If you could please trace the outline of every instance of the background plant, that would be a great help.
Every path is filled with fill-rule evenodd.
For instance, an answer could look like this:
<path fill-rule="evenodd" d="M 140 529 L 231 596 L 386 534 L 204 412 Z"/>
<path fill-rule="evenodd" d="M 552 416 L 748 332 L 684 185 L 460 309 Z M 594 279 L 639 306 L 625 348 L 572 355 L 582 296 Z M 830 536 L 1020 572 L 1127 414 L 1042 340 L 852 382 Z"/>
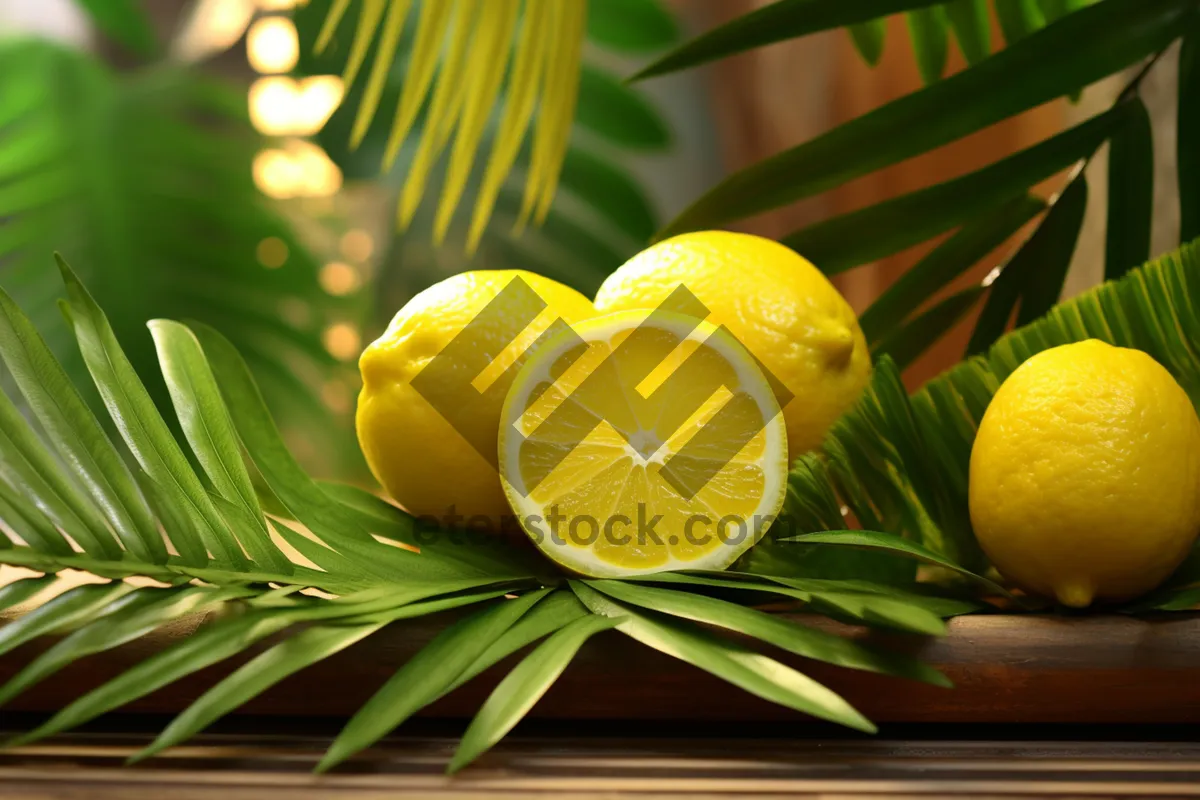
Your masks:
<path fill-rule="evenodd" d="M 657 0 L 561 4 L 539 0 L 490 4 L 502 24 L 474 16 L 472 0 L 419 4 L 312 1 L 294 12 L 301 43 L 300 75 L 341 74 L 347 79 L 347 96 L 318 138 L 350 181 L 380 181 L 392 188 L 398 230 L 381 262 L 376 324 L 383 324 L 415 291 L 450 274 L 470 268 L 518 268 L 538 271 L 592 295 L 606 275 L 643 247 L 661 222 L 647 191 L 621 163 L 623 153 L 660 153 L 671 146 L 672 134 L 663 115 L 642 91 L 626 86 L 611 66 L 618 55 L 656 55 L 678 40 L 677 24 Z M 406 21 L 397 35 L 369 23 L 385 11 Z M 540 20 L 550 9 L 566 5 L 587 11 L 576 18 Z M 562 82 L 570 88 L 544 86 L 524 59 L 545 60 L 540 77 Z M 455 86 L 466 92 L 456 113 L 444 109 Z M 485 27 L 492 56 L 486 59 L 473 42 Z M 445 44 L 440 50 L 426 44 L 431 40 Z M 454 45 L 471 42 L 461 54 Z"/>
<path fill-rule="evenodd" d="M 1111 280 L 1149 258 L 1153 187 L 1153 147 L 1149 117 L 1137 92 L 1145 75 L 1172 45 L 1182 42 L 1178 115 L 1178 165 L 1183 243 L 1200 235 L 1200 120 L 1198 116 L 1200 16 L 1193 0 L 994 0 L 1006 46 L 994 51 L 986 0 L 873 0 L 856 4 L 829 0 L 779 0 L 680 46 L 637 74 L 639 79 L 687 68 L 767 44 L 847 25 L 865 59 L 876 64 L 883 46 L 883 16 L 905 12 L 918 65 L 929 86 L 733 174 L 699 198 L 657 234 L 659 238 L 688 230 L 719 226 L 829 190 L 868 173 L 921 154 L 1060 96 L 1076 94 L 1092 83 L 1141 62 L 1143 66 L 1110 109 L 1054 137 L 969 174 L 799 229 L 781 240 L 835 275 L 952 231 L 950 236 L 902 277 L 861 316 L 875 355 L 889 354 L 903 367 L 981 302 L 983 307 L 966 353 L 983 353 L 1003 333 L 1015 311 L 1018 325 L 1037 319 L 1057 302 L 1079 234 L 1088 194 L 1081 167 L 1108 141 L 1110 177 L 1105 274 Z M 1033 219 L 1038 223 L 1000 268 L 981 284 L 922 305 Z M 951 34 L 971 64 L 967 69 L 941 81 Z M 1065 170 L 1069 173 L 1060 191 L 1046 203 L 1030 194 L 1035 185 Z"/>
<path fill-rule="evenodd" d="M 165 313 L 219 324 L 247 357 L 273 406 L 291 421 L 329 420 L 329 413 L 316 399 L 312 388 L 345 368 L 322 347 L 321 330 L 332 320 L 354 320 L 360 312 L 357 302 L 328 296 L 318 284 L 319 263 L 285 219 L 257 191 L 251 177 L 251 160 L 260 142 L 246 118 L 244 91 L 192 68 L 158 60 L 158 47 L 143 18 L 129 6 L 98 4 L 99 21 L 149 57 L 149 65 L 118 74 L 90 55 L 44 41 L 8 39 L 0 43 L 0 278 L 46 331 L 53 350 L 63 356 L 70 374 L 80 376 L 83 367 L 56 304 L 58 279 L 47 255 L 57 249 L 77 260 L 113 313 L 114 329 L 139 372 L 155 364 L 153 346 L 142 325 L 153 316 Z M 278 269 L 265 269 L 256 254 L 267 241 L 286 259 Z M 298 304 L 306 311 L 300 321 L 281 312 L 286 303 Z M 161 381 L 149 383 L 160 405 L 167 400 Z"/>

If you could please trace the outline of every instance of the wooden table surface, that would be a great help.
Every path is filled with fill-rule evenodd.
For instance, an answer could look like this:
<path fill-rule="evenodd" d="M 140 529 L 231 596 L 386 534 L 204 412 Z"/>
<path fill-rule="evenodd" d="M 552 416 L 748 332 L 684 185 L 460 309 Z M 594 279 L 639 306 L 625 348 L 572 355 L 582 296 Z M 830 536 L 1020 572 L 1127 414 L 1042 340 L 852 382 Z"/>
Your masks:
<path fill-rule="evenodd" d="M 753 697 L 698 670 L 610 632 L 591 641 L 514 736 L 454 780 L 442 775 L 458 734 L 512 661 L 491 670 L 431 707 L 394 737 L 320 778 L 310 772 L 341 723 L 448 621 L 444 618 L 397 626 L 290 678 L 230 716 L 213 732 L 134 768 L 122 764 L 176 713 L 249 656 L 210 668 L 125 707 L 123 717 L 101 718 L 90 731 L 0 753 L 0 800 L 39 798 L 281 800 L 405 797 L 455 798 L 886 797 L 1200 797 L 1200 614 L 1180 614 L 1150 620 L 1113 616 L 974 616 L 952 620 L 948 638 L 933 640 L 846 628 L 805 616 L 801 621 L 912 653 L 939 667 L 957 686 L 944 689 L 782 657 L 836 690 L 883 727 L 879 737 L 849 735 Z M 69 667 L 0 710 L 0 735 L 18 730 L 197 629 L 198 617 Z M 26 645 L 0 661 L 1 682 L 48 644 Z"/>
<path fill-rule="evenodd" d="M 168 797 L 181 800 L 368 800 L 397 797 L 466 798 L 688 798 L 819 797 L 829 800 L 894 797 L 1101 798 L 1200 796 L 1200 744 L 1175 742 L 977 741 L 862 739 L 850 740 L 792 739 L 515 737 L 458 776 L 449 779 L 442 772 L 455 744 L 453 738 L 392 738 L 328 775 L 315 777 L 310 772 L 329 739 L 291 735 L 206 735 L 168 755 L 134 767 L 122 766 L 125 758 L 149 740 L 144 734 L 76 735 L 0 754 L 0 796 L 8 800 L 60 799 L 137 800 Z"/>
<path fill-rule="evenodd" d="M 803 623 L 910 652 L 942 670 L 956 686 L 949 689 L 830 666 L 772 652 L 838 692 L 875 722 L 932 723 L 993 723 L 1200 724 L 1200 614 L 1176 614 L 1152 620 L 1118 616 L 969 616 L 950 621 L 950 634 L 942 639 L 886 634 L 841 626 L 822 618 L 799 616 Z M 642 646 L 614 631 L 593 638 L 530 714 L 538 719 L 730 722 L 805 722 L 803 715 L 752 696 L 696 668 Z M 448 623 L 442 618 L 418 620 L 391 628 L 286 679 L 238 711 L 256 715 L 348 718 L 410 657 Z M 3 711 L 45 713 L 116 676 L 193 631 L 202 620 L 195 619 L 74 664 L 9 703 Z M 175 714 L 266 644 L 126 705 L 125 712 Z M 422 712 L 426 716 L 455 719 L 470 718 L 516 659 L 510 658 Z M 11 677 L 48 642 L 29 644 L 0 660 L 0 683 Z"/>

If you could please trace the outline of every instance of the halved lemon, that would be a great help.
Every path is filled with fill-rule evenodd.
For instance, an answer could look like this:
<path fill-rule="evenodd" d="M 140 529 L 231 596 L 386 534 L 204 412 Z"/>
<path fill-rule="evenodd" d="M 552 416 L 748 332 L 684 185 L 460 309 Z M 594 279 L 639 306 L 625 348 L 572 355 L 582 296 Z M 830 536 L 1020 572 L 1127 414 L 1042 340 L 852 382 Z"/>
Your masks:
<path fill-rule="evenodd" d="M 499 440 L 499 460 L 504 489 L 523 530 L 546 555 L 565 568 L 587 576 L 612 577 L 677 569 L 724 569 L 761 537 L 779 513 L 786 493 L 787 433 L 775 394 L 754 358 L 726 329 L 693 318 L 659 311 L 628 311 L 587 320 L 548 339 L 518 372 L 503 407 Z"/>

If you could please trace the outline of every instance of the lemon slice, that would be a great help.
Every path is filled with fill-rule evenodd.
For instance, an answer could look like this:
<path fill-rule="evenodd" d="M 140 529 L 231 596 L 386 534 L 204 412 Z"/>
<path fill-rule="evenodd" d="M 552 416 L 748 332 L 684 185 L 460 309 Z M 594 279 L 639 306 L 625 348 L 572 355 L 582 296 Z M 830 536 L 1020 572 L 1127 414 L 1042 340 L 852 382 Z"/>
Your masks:
<path fill-rule="evenodd" d="M 569 570 L 593 577 L 612 577 L 676 569 L 724 569 L 760 538 L 777 516 L 786 492 L 787 432 L 775 395 L 753 357 L 727 330 L 696 319 L 657 311 L 628 311 L 587 320 L 548 339 L 518 372 L 503 407 L 499 441 L 499 460 L 504 490 L 523 530 L 548 557 Z"/>

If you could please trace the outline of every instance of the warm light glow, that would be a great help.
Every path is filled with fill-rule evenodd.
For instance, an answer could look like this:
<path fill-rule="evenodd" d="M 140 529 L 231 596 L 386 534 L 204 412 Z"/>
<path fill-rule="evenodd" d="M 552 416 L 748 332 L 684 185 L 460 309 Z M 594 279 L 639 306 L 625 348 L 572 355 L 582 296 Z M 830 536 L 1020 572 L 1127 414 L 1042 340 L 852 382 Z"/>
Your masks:
<path fill-rule="evenodd" d="M 321 398 L 328 408 L 335 413 L 344 414 L 351 409 L 352 393 L 350 389 L 344 382 L 337 380 L 332 380 L 325 383 L 321 389 Z"/>
<path fill-rule="evenodd" d="M 355 357 L 359 352 L 361 341 L 359 334 L 349 323 L 336 323 L 326 328 L 322 337 L 325 348 L 333 356 L 341 360 L 349 360 Z"/>
<path fill-rule="evenodd" d="M 297 63 L 299 55 L 299 44 L 296 29 L 292 21 L 285 17 L 273 16 L 259 19 L 251 25 L 247 37 L 247 54 L 251 66 L 260 73 L 281 73 L 290 71 Z"/>
<path fill-rule="evenodd" d="M 289 77 L 283 76 L 258 78 L 249 88 L 249 108 L 251 120 L 256 129 L 268 136 L 286 135 L 292 132 L 294 125 L 294 110 L 299 102 L 297 82 Z"/>
<path fill-rule="evenodd" d="M 341 101 L 343 93 L 342 80 L 335 76 L 315 76 L 298 81 L 286 76 L 271 76 L 257 79 L 249 89 L 249 104 L 251 121 L 260 132 L 269 135 L 312 135 L 320 130 Z"/>
<path fill-rule="evenodd" d="M 285 199 L 295 196 L 295 187 L 297 183 L 297 169 L 288 154 L 282 150 L 270 149 L 259 152 L 255 157 L 252 170 L 256 186 L 267 196 L 278 199 Z"/>
<path fill-rule="evenodd" d="M 344 85 L 341 77 L 332 75 L 320 75 L 305 78 L 299 82 L 297 99 L 293 111 L 293 133 L 300 135 L 311 135 L 320 131 L 341 102 L 344 94 Z"/>
<path fill-rule="evenodd" d="M 288 247 L 282 240 L 276 237 L 268 237 L 259 242 L 256 249 L 256 255 L 259 262 L 264 267 L 273 269 L 283 266 L 289 255 Z"/>
<path fill-rule="evenodd" d="M 255 11 L 255 0 L 200 0 L 172 47 L 173 54 L 183 61 L 195 61 L 229 48 L 241 38 Z"/>
<path fill-rule="evenodd" d="M 307 4 L 307 0 L 258 0 L 258 4 L 261 9 L 265 11 L 286 11 L 298 6 Z"/>
<path fill-rule="evenodd" d="M 343 255 L 352 261 L 361 263 L 366 261 L 371 257 L 374 247 L 374 242 L 371 236 L 365 230 L 355 229 L 347 232 L 341 237 L 340 248 Z"/>
<path fill-rule="evenodd" d="M 273 198 L 280 199 L 327 196 L 336 193 L 342 186 L 342 172 L 320 147 L 300 139 L 289 139 L 282 149 L 267 149 L 260 152 L 254 160 L 253 171 L 256 184 L 263 193 Z"/>
<path fill-rule="evenodd" d="M 322 288 L 328 293 L 335 296 L 340 296 L 352 293 L 360 287 L 361 283 L 360 277 L 357 271 L 349 265 L 341 262 L 332 262 L 325 265 L 320 271 L 319 278 Z"/>

